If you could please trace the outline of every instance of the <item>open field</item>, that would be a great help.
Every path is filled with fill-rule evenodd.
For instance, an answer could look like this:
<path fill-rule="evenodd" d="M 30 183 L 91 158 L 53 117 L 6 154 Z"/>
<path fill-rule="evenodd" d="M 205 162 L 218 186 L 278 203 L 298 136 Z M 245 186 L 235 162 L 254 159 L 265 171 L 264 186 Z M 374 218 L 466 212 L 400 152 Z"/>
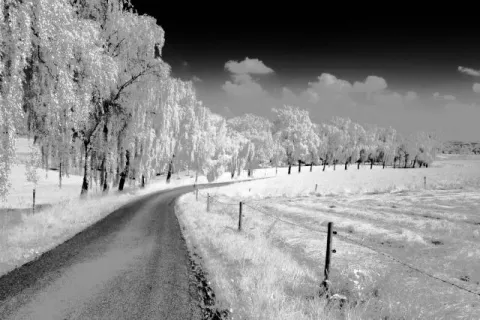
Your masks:
<path fill-rule="evenodd" d="M 350 167 L 347 172 L 339 165 L 334 173 L 331 168 L 324 173 L 317 166 L 311 174 L 305 167 L 299 175 L 296 168 L 289 177 L 282 168 L 276 178 L 209 190 L 212 197 L 211 212 L 205 213 L 206 201 L 204 193 L 196 203 L 194 195 L 186 195 L 179 201 L 180 219 L 185 228 L 188 241 L 204 258 L 204 263 L 224 308 L 232 308 L 234 318 L 265 319 L 316 319 L 320 318 L 361 319 L 477 319 L 480 312 L 480 296 L 458 288 L 454 285 L 480 294 L 480 157 L 444 156 L 427 169 L 375 169 Z M 332 221 L 338 234 L 334 236 L 331 278 L 334 293 L 345 295 L 349 300 L 346 308 L 325 308 L 325 299 L 307 299 L 316 293 L 323 278 L 326 240 L 326 223 Z M 243 201 L 243 232 L 237 232 L 239 201 Z M 424 177 L 427 177 L 427 190 L 424 189 Z M 447 280 L 451 285 L 431 277 Z M 418 268 L 421 273 L 407 266 Z"/>

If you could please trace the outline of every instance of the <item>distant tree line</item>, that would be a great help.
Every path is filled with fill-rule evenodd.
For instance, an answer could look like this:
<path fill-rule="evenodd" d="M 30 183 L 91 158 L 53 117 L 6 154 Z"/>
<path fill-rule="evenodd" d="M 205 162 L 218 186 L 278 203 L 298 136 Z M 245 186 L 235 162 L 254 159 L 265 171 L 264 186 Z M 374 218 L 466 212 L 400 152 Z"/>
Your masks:
<path fill-rule="evenodd" d="M 441 152 L 445 154 L 480 154 L 480 142 L 470 142 L 452 141 L 448 141 L 443 143 L 442 147 Z"/>

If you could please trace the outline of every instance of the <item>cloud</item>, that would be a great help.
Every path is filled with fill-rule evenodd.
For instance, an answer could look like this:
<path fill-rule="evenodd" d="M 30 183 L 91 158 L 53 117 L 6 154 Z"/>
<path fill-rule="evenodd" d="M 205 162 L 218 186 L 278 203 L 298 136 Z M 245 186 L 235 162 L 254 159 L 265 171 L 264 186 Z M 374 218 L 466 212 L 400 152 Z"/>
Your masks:
<path fill-rule="evenodd" d="M 265 94 L 265 92 L 260 84 L 259 84 L 247 74 L 236 74 L 232 76 L 233 82 L 227 80 L 222 87 L 225 92 L 233 96 L 240 97 L 253 97 Z"/>
<path fill-rule="evenodd" d="M 265 74 L 274 73 L 273 69 L 266 66 L 263 62 L 258 59 L 251 59 L 246 56 L 245 60 L 239 62 L 235 61 L 228 61 L 225 65 L 225 69 L 232 73 L 237 74 Z"/>
<path fill-rule="evenodd" d="M 289 88 L 283 87 L 282 90 L 282 101 L 284 101 L 286 105 L 287 104 L 296 104 L 298 98 L 295 94 L 295 93 L 290 90 Z"/>
<path fill-rule="evenodd" d="M 434 98 L 437 99 L 453 101 L 456 100 L 456 97 L 452 95 L 442 95 L 438 92 L 435 92 L 433 95 Z"/>
<path fill-rule="evenodd" d="M 251 59 L 247 57 L 245 60 L 239 62 L 233 61 L 228 61 L 225 65 L 225 69 L 229 71 L 231 74 L 232 81 L 226 81 L 222 87 L 225 92 L 231 96 L 251 98 L 251 97 L 266 96 L 267 94 L 259 83 L 251 77 L 251 74 L 267 74 L 275 72 L 271 68 L 267 67 L 263 62 L 258 59 Z"/>
<path fill-rule="evenodd" d="M 474 83 L 473 86 L 473 91 L 476 93 L 480 93 L 480 83 Z"/>
<path fill-rule="evenodd" d="M 475 69 L 459 66 L 458 69 L 459 72 L 472 76 L 479 77 L 480 75 L 480 70 L 473 70 Z"/>
<path fill-rule="evenodd" d="M 311 88 L 315 90 L 317 89 L 321 90 L 326 89 L 336 92 L 348 92 L 352 90 L 352 85 L 347 81 L 336 78 L 335 76 L 327 73 L 323 73 L 322 75 L 318 77 L 318 82 L 310 82 L 308 83 Z"/>
<path fill-rule="evenodd" d="M 352 85 L 347 81 L 336 78 L 335 76 L 327 73 L 322 73 L 317 79 L 317 81 L 308 83 L 308 87 L 300 94 L 300 98 L 312 104 L 320 103 L 325 106 L 353 105 L 348 93 L 352 91 Z"/>
<path fill-rule="evenodd" d="M 385 79 L 382 78 L 377 76 L 373 76 L 371 75 L 366 78 L 364 82 L 355 82 L 353 86 L 353 91 L 356 92 L 364 92 L 368 95 L 375 92 L 381 91 L 387 88 L 387 84 L 385 80 Z"/>

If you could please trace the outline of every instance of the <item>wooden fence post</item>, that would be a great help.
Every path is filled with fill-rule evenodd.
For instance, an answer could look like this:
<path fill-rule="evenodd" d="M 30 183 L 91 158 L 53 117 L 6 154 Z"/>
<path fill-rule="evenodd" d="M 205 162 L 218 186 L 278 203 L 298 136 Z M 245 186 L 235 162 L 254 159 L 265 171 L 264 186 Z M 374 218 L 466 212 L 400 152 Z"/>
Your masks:
<path fill-rule="evenodd" d="M 327 246 L 326 251 L 326 255 L 324 273 L 325 281 L 324 279 L 324 284 L 328 297 L 329 285 L 329 280 L 330 266 L 331 256 L 332 248 L 331 250 L 332 242 L 333 223 L 329 221 L 328 225 Z"/>
<path fill-rule="evenodd" d="M 424 176 L 424 189 L 426 189 L 426 176 Z"/>
<path fill-rule="evenodd" d="M 33 192 L 33 215 L 35 212 L 35 195 L 36 191 L 34 187 Z"/>
<path fill-rule="evenodd" d="M 238 227 L 238 231 L 241 231 L 242 227 L 242 210 L 243 204 L 241 201 L 239 204 L 239 218 Z"/>
<path fill-rule="evenodd" d="M 208 192 L 207 194 L 207 212 L 209 212 L 210 206 L 210 196 Z"/>

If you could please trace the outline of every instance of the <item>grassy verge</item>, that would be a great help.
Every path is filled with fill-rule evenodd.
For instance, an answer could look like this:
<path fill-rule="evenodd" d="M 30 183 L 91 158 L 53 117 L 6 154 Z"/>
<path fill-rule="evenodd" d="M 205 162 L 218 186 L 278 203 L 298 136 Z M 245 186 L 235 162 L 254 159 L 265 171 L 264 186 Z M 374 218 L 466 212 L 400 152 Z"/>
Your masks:
<path fill-rule="evenodd" d="M 318 294 L 323 277 L 323 256 L 321 252 L 324 247 L 325 237 L 313 232 L 302 230 L 293 230 L 291 226 L 276 224 L 268 217 L 247 215 L 243 221 L 244 229 L 238 233 L 238 205 L 226 205 L 218 203 L 212 203 L 210 212 L 206 212 L 206 201 L 202 198 L 197 202 L 193 194 L 186 194 L 178 200 L 176 210 L 189 247 L 202 256 L 204 268 L 207 270 L 211 284 L 216 294 L 219 309 L 231 309 L 232 319 L 361 319 L 364 307 L 350 304 L 340 308 L 339 304 L 322 298 Z M 294 245 L 300 239 L 305 239 L 311 243 L 316 240 L 318 251 L 311 251 L 309 256 L 299 255 Z M 344 293 L 348 291 L 347 284 L 336 281 L 337 285 L 333 292 Z M 350 301 L 357 300 L 350 294 Z M 290 243 L 285 243 L 285 239 L 289 239 Z"/>

